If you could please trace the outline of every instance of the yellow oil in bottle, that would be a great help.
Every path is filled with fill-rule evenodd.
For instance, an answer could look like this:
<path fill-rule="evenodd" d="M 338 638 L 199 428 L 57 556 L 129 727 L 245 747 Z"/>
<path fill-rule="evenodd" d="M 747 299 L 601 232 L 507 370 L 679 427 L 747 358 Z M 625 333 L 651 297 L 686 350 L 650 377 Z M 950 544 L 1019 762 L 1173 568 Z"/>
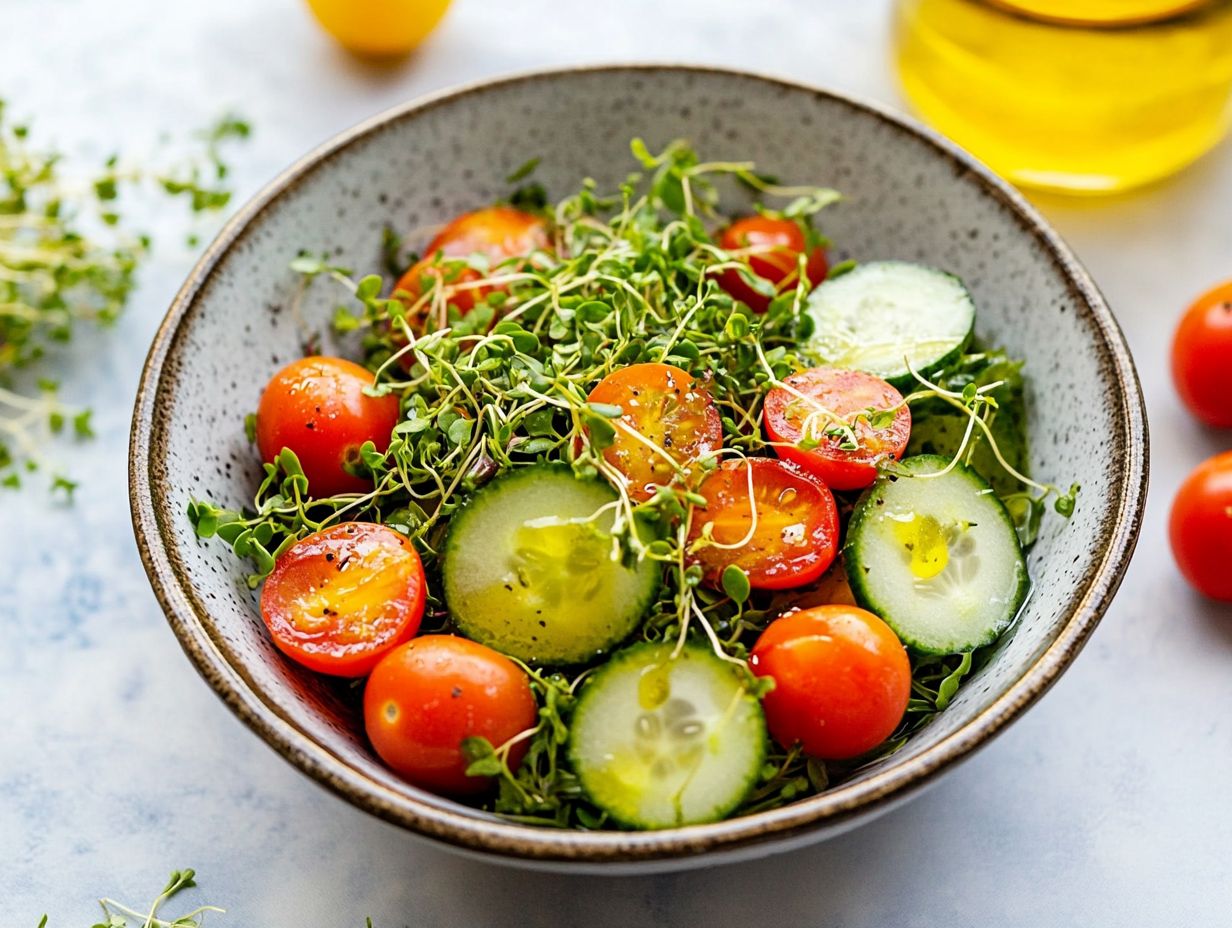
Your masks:
<path fill-rule="evenodd" d="M 923 118 L 1011 180 L 1026 186 L 1075 193 L 1109 193 L 1147 183 L 1175 172 L 1217 144 L 1232 118 L 1232 1 L 1220 0 L 898 0 L 894 33 L 897 65 L 904 92 Z"/>

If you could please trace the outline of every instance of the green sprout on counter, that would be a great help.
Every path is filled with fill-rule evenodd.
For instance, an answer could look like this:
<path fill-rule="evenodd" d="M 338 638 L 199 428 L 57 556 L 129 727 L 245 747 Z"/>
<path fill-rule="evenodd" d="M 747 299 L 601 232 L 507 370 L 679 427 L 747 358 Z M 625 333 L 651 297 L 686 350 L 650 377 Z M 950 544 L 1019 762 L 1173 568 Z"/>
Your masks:
<path fill-rule="evenodd" d="M 98 901 L 103 913 L 102 919 L 90 928 L 199 928 L 203 925 L 206 914 L 211 912 L 224 913 L 224 909 L 210 905 L 199 906 L 173 919 L 162 917 L 159 913 L 166 903 L 181 892 L 197 886 L 194 869 L 173 870 L 167 883 L 145 911 L 139 911 L 109 898 L 103 898 Z M 44 914 L 37 928 L 48 928 L 49 920 Z"/>
<path fill-rule="evenodd" d="M 5 102 L 0 98 L 0 487 L 16 488 L 42 468 L 42 449 L 55 435 L 70 434 L 81 440 L 92 436 L 89 410 L 70 408 L 60 398 L 55 381 L 26 373 L 47 366 L 56 347 L 70 340 L 81 325 L 106 326 L 116 322 L 137 284 L 136 271 L 152 246 L 148 236 L 127 230 L 119 206 L 123 192 L 145 186 L 187 201 L 193 214 L 215 213 L 229 205 L 231 194 L 223 184 L 230 173 L 220 149 L 229 141 L 248 138 L 250 125 L 230 114 L 196 136 L 204 151 L 178 164 L 156 168 L 126 164 L 117 154 L 105 160 L 102 169 L 87 177 L 67 173 L 62 153 L 32 145 L 29 125 L 11 120 Z M 61 475 L 52 475 L 51 487 L 71 495 L 74 483 Z"/>
<path fill-rule="evenodd" d="M 103 898 L 98 901 L 104 915 L 90 928 L 200 928 L 204 925 L 206 915 L 210 913 L 225 914 L 225 909 L 212 905 L 200 905 L 174 918 L 161 915 L 163 906 L 183 891 L 197 887 L 195 870 L 191 869 L 172 870 L 166 885 L 145 910 L 140 911 L 109 898 Z M 49 928 L 49 916 L 43 915 L 36 928 Z M 373 928 L 372 918 L 365 918 L 365 928 Z"/>

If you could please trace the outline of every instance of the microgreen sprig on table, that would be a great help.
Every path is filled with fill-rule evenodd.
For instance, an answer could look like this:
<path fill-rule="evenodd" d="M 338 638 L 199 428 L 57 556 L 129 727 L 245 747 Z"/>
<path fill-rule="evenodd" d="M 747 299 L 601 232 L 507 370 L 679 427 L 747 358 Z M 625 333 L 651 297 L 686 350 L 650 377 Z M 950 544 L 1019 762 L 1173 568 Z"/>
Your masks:
<path fill-rule="evenodd" d="M 192 869 L 172 870 L 167 883 L 145 911 L 141 911 L 106 897 L 99 900 L 103 915 L 102 920 L 94 924 L 91 928 L 202 928 L 208 913 L 225 914 L 225 909 L 211 905 L 198 906 L 174 918 L 165 917 L 161 913 L 164 906 L 181 892 L 197 887 L 196 872 Z M 43 915 L 36 928 L 49 928 L 49 916 Z M 364 928 L 373 928 L 372 918 L 366 918 Z"/>
<path fill-rule="evenodd" d="M 42 378 L 33 386 L 17 386 L 23 370 L 48 361 L 52 347 L 69 340 L 80 324 L 107 326 L 116 320 L 135 289 L 137 268 L 152 246 L 148 237 L 125 230 L 119 207 L 123 191 L 146 184 L 170 195 L 187 198 L 193 213 L 215 212 L 228 205 L 230 194 L 223 185 L 228 171 L 219 149 L 228 140 L 248 137 L 248 124 L 230 115 L 199 135 L 206 153 L 163 168 L 124 164 L 118 156 L 109 157 L 100 170 L 84 177 L 67 171 L 62 155 L 33 145 L 28 125 L 10 120 L 4 101 L 0 99 L 0 486 L 20 487 L 23 474 L 38 470 L 43 444 L 72 421 L 74 436 L 87 439 L 92 434 L 88 411 L 70 409 L 61 402 L 54 380 Z M 52 485 L 71 492 L 72 482 L 56 476 Z"/>
<path fill-rule="evenodd" d="M 191 869 L 173 870 L 167 883 L 145 911 L 139 911 L 109 898 L 103 898 L 98 901 L 104 917 L 91 928 L 201 928 L 208 913 L 224 913 L 224 909 L 211 905 L 198 906 L 173 919 L 161 916 L 160 912 L 166 903 L 183 891 L 196 887 L 195 871 Z M 45 914 L 39 922 L 38 928 L 47 928 L 49 920 Z"/>
<path fill-rule="evenodd" d="M 443 281 L 457 289 L 496 290 L 463 317 L 447 302 L 440 278 L 425 275 L 418 294 L 390 293 L 381 276 L 353 277 L 327 260 L 301 254 L 292 266 L 311 284 L 340 285 L 345 304 L 334 315 L 335 330 L 359 339 L 376 380 L 373 393 L 398 395 L 403 413 L 385 453 L 369 443 L 361 448 L 357 470 L 372 478 L 372 491 L 311 500 L 298 460 L 286 449 L 270 464 L 251 507 L 236 511 L 194 499 L 188 513 L 200 537 L 219 536 L 256 567 L 248 581 L 254 589 L 293 542 L 341 520 L 364 519 L 385 523 L 414 539 L 428 572 L 428 623 L 447 628 L 448 616 L 439 595 L 439 560 L 450 515 L 470 494 L 501 470 L 547 461 L 567 464 L 581 478 L 602 477 L 614 486 L 614 557 L 660 563 L 665 583 L 640 626 L 642 639 L 681 646 L 691 637 L 707 642 L 720 657 L 744 668 L 751 642 L 791 601 L 753 589 L 739 567 L 728 567 L 717 589 L 703 584 L 702 568 L 691 558 L 702 545 L 722 545 L 706 531 L 690 532 L 701 499 L 692 484 L 662 487 L 646 502 L 635 501 L 603 454 L 621 430 L 676 467 L 667 451 L 627 428 L 620 408 L 587 401 L 590 388 L 617 368 L 646 361 L 679 365 L 705 384 L 721 416 L 724 449 L 697 464 L 697 478 L 716 468 L 723 456 L 739 458 L 773 453 L 762 429 L 762 401 L 768 389 L 818 361 L 803 350 L 814 326 L 805 306 L 811 283 L 802 273 L 758 315 L 728 295 L 714 277 L 732 267 L 747 274 L 746 253 L 726 251 L 716 243 L 720 190 L 752 190 L 755 196 L 788 198 L 786 205 L 758 207 L 799 222 L 815 241 L 814 216 L 838 198 L 829 188 L 779 186 L 745 163 L 705 163 L 680 142 L 655 155 L 636 139 L 632 149 L 648 175 L 632 175 L 613 195 L 599 195 L 592 180 L 551 208 L 553 248 L 493 265 L 476 258 L 443 260 Z M 527 667 L 540 707 L 538 724 L 513 740 L 529 742 L 526 758 L 515 771 L 506 764 L 513 741 L 500 745 L 469 738 L 466 748 L 473 774 L 499 777 L 500 789 L 490 807 L 514 820 L 558 827 L 599 828 L 609 825 L 602 813 L 586 801 L 564 755 L 577 688 L 587 671 L 543 672 Z M 939 405 L 962 416 L 962 441 L 950 450 L 954 460 L 974 454 L 976 436 L 996 450 L 998 439 L 989 426 L 1009 391 L 1005 379 L 958 386 L 921 379 L 920 388 L 903 402 Z M 915 660 L 913 699 L 900 730 L 876 754 L 892 750 L 948 702 L 977 659 L 970 654 Z M 871 758 L 834 766 L 780 751 L 772 754 L 747 811 L 806 795 Z M 834 428 L 854 435 L 852 422 L 820 409 L 818 441 Z M 884 427 L 894 410 L 861 411 L 872 427 Z M 748 690 L 759 693 L 770 683 L 748 675 Z M 979 358 L 955 369 L 980 372 Z M 768 286 L 749 275 L 750 286 Z M 468 268 L 477 279 L 457 276 Z"/>

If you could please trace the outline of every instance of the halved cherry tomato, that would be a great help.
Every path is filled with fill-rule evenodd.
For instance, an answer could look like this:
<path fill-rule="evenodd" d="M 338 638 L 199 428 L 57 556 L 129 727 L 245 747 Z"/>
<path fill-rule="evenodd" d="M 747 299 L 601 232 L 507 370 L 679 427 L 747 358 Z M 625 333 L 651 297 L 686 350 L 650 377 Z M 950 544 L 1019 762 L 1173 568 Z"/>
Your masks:
<path fill-rule="evenodd" d="M 1201 593 L 1214 599 L 1232 602 L 1232 451 L 1213 456 L 1195 469 L 1178 491 L 1173 503 L 1170 516 L 1170 541 L 1174 557 L 1183 575 Z"/>
<path fill-rule="evenodd" d="M 615 442 L 603 451 L 606 460 L 624 476 L 628 493 L 635 502 L 642 502 L 654 496 L 656 486 L 669 485 L 682 471 L 685 484 L 695 463 L 722 447 L 722 425 L 720 416 L 705 384 L 679 367 L 660 363 L 642 363 L 621 368 L 606 376 L 589 394 L 589 402 L 618 406 L 624 411 L 617 423 Z M 661 448 L 676 464 L 676 468 L 646 442 Z"/>
<path fill-rule="evenodd" d="M 1210 425 L 1222 428 L 1232 428 L 1232 280 L 1211 289 L 1192 304 L 1183 317 L 1175 333 L 1172 349 L 1172 372 L 1176 387 L 1184 403 L 1197 418 Z"/>
<path fill-rule="evenodd" d="M 768 726 L 773 739 L 786 749 L 799 742 L 805 754 L 830 761 L 856 757 L 876 747 L 894 732 L 903 717 L 911 693 L 911 670 L 906 651 L 894 632 L 878 616 L 855 606 L 825 605 L 786 614 L 770 624 L 755 644 L 748 661 L 754 674 L 773 677 L 776 686 L 762 699 Z"/>
<path fill-rule="evenodd" d="M 285 446 L 295 453 L 308 480 L 310 492 L 317 497 L 372 490 L 372 482 L 347 472 L 346 465 L 358 462 L 360 445 L 371 440 L 381 452 L 387 449 L 400 416 L 397 396 L 371 397 L 362 392 L 375 382 L 372 373 L 351 361 L 327 357 L 308 357 L 292 363 L 277 373 L 267 385 L 259 403 L 256 426 L 257 445 L 263 461 L 272 462 Z"/>
<path fill-rule="evenodd" d="M 496 748 L 536 724 L 538 708 L 525 673 L 507 658 L 488 647 L 466 639 L 444 635 L 428 635 L 410 641 L 386 656 L 369 676 L 364 695 L 365 730 L 377 753 L 390 767 L 416 785 L 453 795 L 478 793 L 491 788 L 492 778 L 467 776 L 468 762 L 460 746 L 466 737 L 484 737 Z M 529 743 L 523 741 L 510 747 L 506 763 L 516 771 Z"/>
<path fill-rule="evenodd" d="M 422 563 L 410 540 L 386 526 L 348 521 L 301 539 L 279 558 L 261 593 L 261 612 L 275 644 L 287 656 L 310 669 L 330 675 L 352 677 L 366 675 L 387 652 L 416 634 L 424 611 L 426 585 Z"/>
<path fill-rule="evenodd" d="M 807 241 L 801 228 L 795 221 L 761 216 L 751 216 L 738 219 L 722 230 L 718 238 L 719 247 L 729 251 L 753 250 L 746 259 L 753 274 L 769 282 L 777 294 L 794 290 L 798 280 L 797 270 L 798 256 L 807 249 Z M 720 284 L 732 297 L 745 303 L 757 313 L 765 312 L 772 298 L 759 292 L 743 279 L 739 271 L 733 268 L 722 271 L 718 277 Z M 821 283 L 826 277 L 828 266 L 826 250 L 818 245 L 808 255 L 806 272 L 810 289 Z"/>
<path fill-rule="evenodd" d="M 852 490 L 869 486 L 877 476 L 876 465 L 882 460 L 902 458 L 910 436 L 912 417 L 900 393 L 887 382 L 867 372 L 834 368 L 813 368 L 796 373 L 783 381 L 789 389 L 777 386 L 768 392 L 764 405 L 765 428 L 778 456 L 794 462 L 820 477 L 831 489 Z M 877 413 L 895 409 L 891 422 L 873 424 Z M 815 447 L 798 447 L 803 439 Z M 847 426 L 850 432 L 837 432 Z"/>
<path fill-rule="evenodd" d="M 784 589 L 805 585 L 818 579 L 835 559 L 840 530 L 836 504 L 830 490 L 819 479 L 792 463 L 766 458 L 726 461 L 703 480 L 697 492 L 708 500 L 706 506 L 693 511 L 689 546 L 694 560 L 702 565 L 707 582 L 718 585 L 725 567 L 734 564 L 745 571 L 751 587 L 761 589 Z M 707 526 L 718 546 L 700 544 Z M 748 491 L 751 473 L 752 502 Z"/>
<path fill-rule="evenodd" d="M 447 299 L 463 316 L 488 294 L 504 288 L 483 286 L 459 288 L 460 284 L 468 284 L 482 279 L 482 275 L 473 268 L 452 265 L 440 259 L 462 259 L 474 254 L 483 254 L 494 264 L 512 257 L 529 255 L 535 251 L 550 250 L 553 245 L 545 219 L 511 207 L 494 206 L 461 215 L 448 224 L 425 248 L 423 258 L 409 269 L 395 285 L 395 289 L 417 299 L 423 292 L 424 277 L 434 277 L 443 282 Z"/>

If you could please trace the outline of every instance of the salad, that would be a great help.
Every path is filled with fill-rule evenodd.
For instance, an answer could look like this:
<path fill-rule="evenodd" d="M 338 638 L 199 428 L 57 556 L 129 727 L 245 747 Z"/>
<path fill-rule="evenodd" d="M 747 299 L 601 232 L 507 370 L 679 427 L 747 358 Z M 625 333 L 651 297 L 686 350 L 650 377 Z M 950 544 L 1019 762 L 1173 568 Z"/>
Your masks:
<path fill-rule="evenodd" d="M 188 513 L 200 538 L 218 536 L 256 567 L 249 579 L 274 644 L 291 660 L 332 679 L 355 704 L 376 755 L 411 783 L 525 823 L 586 829 L 675 827 L 773 808 L 818 792 L 899 746 L 945 706 L 1015 620 L 1030 587 L 1025 559 L 1048 505 L 1069 516 L 1077 494 L 1029 479 L 1022 362 L 976 340 L 977 307 L 960 279 L 941 270 L 896 260 L 833 263 L 816 217 L 840 197 L 828 188 L 785 186 L 743 162 L 704 162 L 683 142 L 655 155 L 633 141 L 642 170 L 608 196 L 592 181 L 556 203 L 520 169 L 509 200 L 454 218 L 410 261 L 389 234 L 390 275 L 359 278 L 308 254 L 292 262 L 309 286 L 329 282 L 343 298 L 333 328 L 354 342 L 356 361 L 312 354 L 274 374 L 246 425 L 265 468 L 252 505 L 239 512 L 194 499 Z M 724 215 L 719 200 L 743 188 L 760 202 L 749 215 Z"/>

